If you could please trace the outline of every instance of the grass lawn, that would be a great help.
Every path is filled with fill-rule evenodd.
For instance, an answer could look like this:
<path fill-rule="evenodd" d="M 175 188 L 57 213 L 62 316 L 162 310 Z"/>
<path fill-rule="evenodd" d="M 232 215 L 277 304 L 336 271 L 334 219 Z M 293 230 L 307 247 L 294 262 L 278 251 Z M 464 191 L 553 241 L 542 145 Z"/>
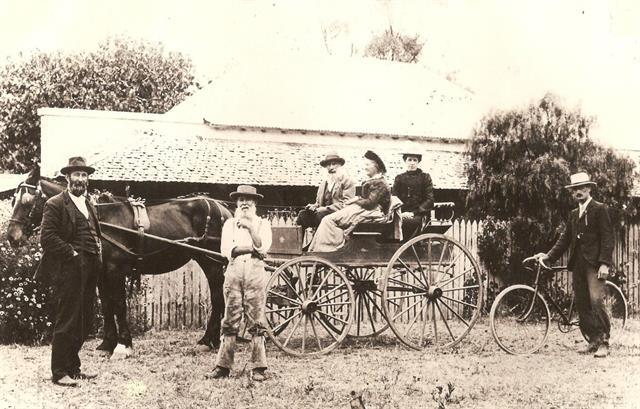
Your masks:
<path fill-rule="evenodd" d="M 240 344 L 232 379 L 215 381 L 205 379 L 205 374 L 213 369 L 215 355 L 211 353 L 196 353 L 194 347 L 201 331 L 152 331 L 134 340 L 135 355 L 125 360 L 108 360 L 94 351 L 97 340 L 88 341 L 82 351 L 83 369 L 99 373 L 98 379 L 81 382 L 78 388 L 63 388 L 51 384 L 49 365 L 50 347 L 0 346 L 0 408 L 311 408 L 349 408 L 352 390 L 362 395 L 366 408 L 439 408 L 432 395 L 437 387 L 450 383 L 455 387 L 446 408 L 640 408 L 640 321 L 630 321 L 624 333 L 613 342 L 610 358 L 600 360 L 575 352 L 585 345 L 578 331 L 563 335 L 553 325 L 546 347 L 535 355 L 520 357 L 509 356 L 499 349 L 492 339 L 486 318 L 480 321 L 456 349 L 417 351 L 409 350 L 399 344 L 390 331 L 374 339 L 349 341 L 328 355 L 314 358 L 294 358 L 283 354 L 269 344 L 270 379 L 263 383 L 253 383 L 244 369 L 248 356 L 247 344 Z"/>

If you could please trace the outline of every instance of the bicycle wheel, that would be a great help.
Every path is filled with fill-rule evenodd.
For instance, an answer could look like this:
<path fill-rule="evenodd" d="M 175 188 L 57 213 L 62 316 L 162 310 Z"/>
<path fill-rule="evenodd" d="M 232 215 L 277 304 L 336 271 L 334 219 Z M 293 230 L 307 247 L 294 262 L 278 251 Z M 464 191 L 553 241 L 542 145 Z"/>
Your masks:
<path fill-rule="evenodd" d="M 490 324 L 493 336 L 501 349 L 508 353 L 516 355 L 526 355 L 538 351 L 544 344 L 548 334 L 550 323 L 550 313 L 547 303 L 539 293 L 535 293 L 533 288 L 525 285 L 514 285 L 505 289 L 496 297 L 490 312 Z"/>
<path fill-rule="evenodd" d="M 606 281 L 605 290 L 604 302 L 610 321 L 611 326 L 610 333 L 610 338 L 615 338 L 625 327 L 628 314 L 628 305 L 625 296 L 619 287 L 610 281 Z M 590 337 L 580 329 L 582 334 L 586 341 L 590 343 Z"/>

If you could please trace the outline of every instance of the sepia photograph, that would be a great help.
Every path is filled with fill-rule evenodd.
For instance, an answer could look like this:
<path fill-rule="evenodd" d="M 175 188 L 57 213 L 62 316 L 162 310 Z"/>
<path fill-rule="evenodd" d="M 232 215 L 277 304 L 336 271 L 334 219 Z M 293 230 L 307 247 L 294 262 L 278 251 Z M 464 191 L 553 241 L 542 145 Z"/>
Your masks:
<path fill-rule="evenodd" d="M 0 409 L 114 408 L 369 409 L 640 409 L 640 125 L 640 3 L 632 0 L 207 0 L 166 1 L 0 0 Z"/>

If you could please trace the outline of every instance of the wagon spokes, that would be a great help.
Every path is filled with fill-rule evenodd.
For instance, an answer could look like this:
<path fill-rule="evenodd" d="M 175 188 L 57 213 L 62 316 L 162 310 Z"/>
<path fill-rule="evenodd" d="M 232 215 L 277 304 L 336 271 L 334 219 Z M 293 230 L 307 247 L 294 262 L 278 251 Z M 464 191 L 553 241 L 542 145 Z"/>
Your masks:
<path fill-rule="evenodd" d="M 415 349 L 421 349 L 432 346 L 437 347 L 446 347 L 455 345 L 469 332 L 479 315 L 482 302 L 482 285 L 479 266 L 466 248 L 456 241 L 445 236 L 437 234 L 425 234 L 412 239 L 400 247 L 389 262 L 382 281 L 382 302 L 383 310 L 393 331 L 404 344 Z"/>
<path fill-rule="evenodd" d="M 354 311 L 354 299 L 349 280 L 339 268 L 327 261 L 313 256 L 304 256 L 289 261 L 281 266 L 274 272 L 267 285 L 267 319 L 269 326 L 267 333 L 270 339 L 282 350 L 289 354 L 299 356 L 324 354 L 338 346 L 346 336 L 350 329 Z"/>
<path fill-rule="evenodd" d="M 379 267 L 371 266 L 358 266 L 356 267 L 345 267 L 345 274 L 349 280 L 354 293 L 355 301 L 355 321 L 349 333 L 349 337 L 366 337 L 377 336 L 389 328 L 381 308 L 382 299 L 380 290 L 377 287 L 378 280 L 381 274 Z"/>

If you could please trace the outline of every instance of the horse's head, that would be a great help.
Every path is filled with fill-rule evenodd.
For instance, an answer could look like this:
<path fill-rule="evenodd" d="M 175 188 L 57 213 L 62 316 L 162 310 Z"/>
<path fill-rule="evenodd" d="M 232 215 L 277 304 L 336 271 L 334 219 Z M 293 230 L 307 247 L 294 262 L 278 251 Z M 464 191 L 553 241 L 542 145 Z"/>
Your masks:
<path fill-rule="evenodd" d="M 60 192 L 64 189 L 65 186 L 52 180 L 46 180 L 41 178 L 39 168 L 35 168 L 30 173 L 27 179 L 19 184 L 14 193 L 12 200 L 12 214 L 8 224 L 7 235 L 9 242 L 12 247 L 18 247 L 22 246 L 35 229 L 41 223 L 44 204 L 47 198 Z"/>

